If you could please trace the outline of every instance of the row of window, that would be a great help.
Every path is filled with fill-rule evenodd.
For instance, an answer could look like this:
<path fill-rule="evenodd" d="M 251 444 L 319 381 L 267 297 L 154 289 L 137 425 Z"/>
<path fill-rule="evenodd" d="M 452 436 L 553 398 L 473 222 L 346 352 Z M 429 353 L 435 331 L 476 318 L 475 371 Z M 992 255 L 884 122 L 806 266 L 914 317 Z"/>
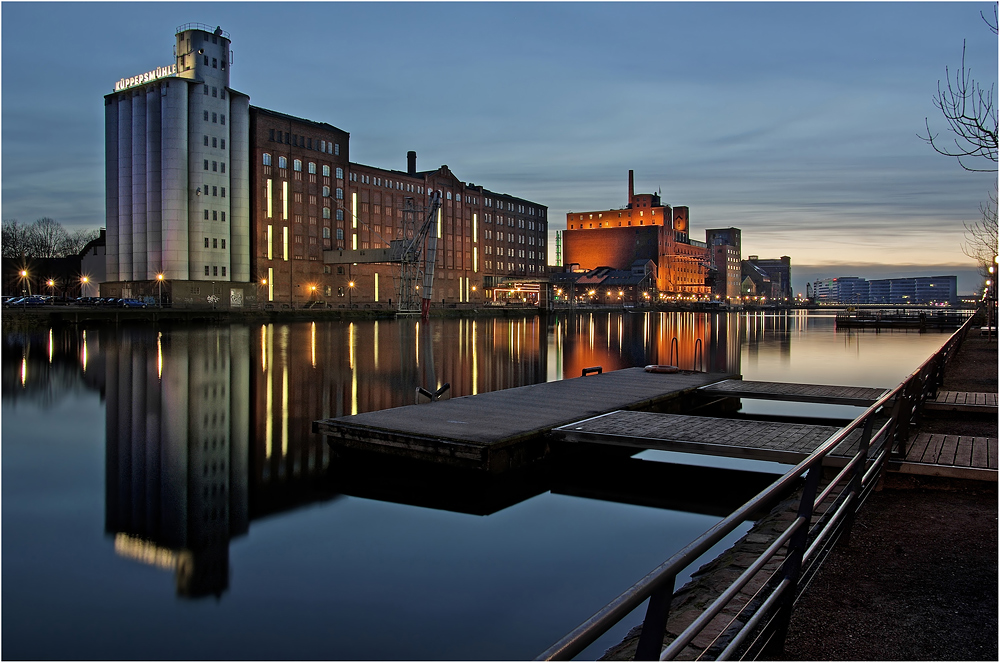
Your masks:
<path fill-rule="evenodd" d="M 340 147 L 339 143 L 308 137 L 273 129 L 269 129 L 269 140 L 302 148 L 319 151 L 325 153 L 339 156 L 340 152 Z"/>
<path fill-rule="evenodd" d="M 212 266 L 210 274 L 210 268 L 207 264 L 204 268 L 204 276 L 219 276 L 219 266 Z M 227 274 L 227 270 L 226 266 L 222 266 L 221 271 L 221 276 L 225 277 Z"/>
<path fill-rule="evenodd" d="M 212 148 L 220 147 L 220 149 L 225 150 L 226 148 L 226 139 L 224 138 L 220 139 L 216 137 L 211 137 L 208 135 L 204 135 L 203 138 L 204 146 L 208 147 L 211 143 Z"/>
<path fill-rule="evenodd" d="M 226 99 L 226 89 L 223 87 L 220 92 L 219 88 L 213 86 L 211 89 L 211 96 L 217 98 Z M 209 87 L 206 83 L 203 86 L 205 96 L 209 96 Z"/>
<path fill-rule="evenodd" d="M 263 165 L 268 166 L 272 166 L 272 155 L 269 153 L 263 153 L 262 158 Z M 307 168 L 309 174 L 317 174 L 317 163 L 308 161 Z M 278 165 L 279 169 L 287 169 L 287 158 L 283 156 L 278 156 Z M 301 172 L 303 162 L 299 159 L 293 159 L 293 171 Z M 331 170 L 329 165 L 322 165 L 322 175 L 330 178 Z M 336 179 L 343 179 L 343 169 L 340 167 L 336 167 Z"/>
<path fill-rule="evenodd" d="M 221 171 L 219 168 L 220 162 L 215 161 L 211 161 L 211 172 L 217 172 L 226 173 L 226 163 L 221 161 Z M 208 172 L 209 169 L 209 160 L 205 159 L 203 169 Z"/>
<path fill-rule="evenodd" d="M 224 238 L 221 239 L 221 247 L 219 238 L 211 238 L 211 248 L 210 245 L 210 238 L 206 237 L 204 239 L 204 248 L 208 248 L 219 249 L 217 248 L 226 249 L 226 239 Z"/>
<path fill-rule="evenodd" d="M 203 113 L 204 121 L 208 122 L 211 116 L 211 123 L 218 123 L 222 125 L 226 125 L 226 118 L 225 114 L 219 114 L 215 112 L 211 112 L 211 115 L 208 110 L 204 110 Z"/>
<path fill-rule="evenodd" d="M 216 58 L 211 58 L 211 67 L 214 68 L 220 69 L 224 71 L 226 68 L 226 62 L 225 58 L 220 59 Z M 208 55 L 204 55 L 204 65 L 207 66 L 209 65 L 209 59 Z"/>
<path fill-rule="evenodd" d="M 215 196 L 220 196 L 219 191 L 220 187 L 216 186 L 212 186 L 210 195 Z M 195 191 L 201 192 L 203 191 L 205 195 L 209 195 L 209 186 L 205 185 L 204 187 L 200 187 Z M 226 198 L 226 187 L 221 187 L 221 197 Z"/>
<path fill-rule="evenodd" d="M 217 210 L 211 210 L 211 220 L 215 221 L 220 220 L 220 212 Z M 204 213 L 204 220 L 209 220 L 210 214 L 210 210 L 205 208 Z M 221 210 L 221 222 L 226 223 L 226 212 Z"/>

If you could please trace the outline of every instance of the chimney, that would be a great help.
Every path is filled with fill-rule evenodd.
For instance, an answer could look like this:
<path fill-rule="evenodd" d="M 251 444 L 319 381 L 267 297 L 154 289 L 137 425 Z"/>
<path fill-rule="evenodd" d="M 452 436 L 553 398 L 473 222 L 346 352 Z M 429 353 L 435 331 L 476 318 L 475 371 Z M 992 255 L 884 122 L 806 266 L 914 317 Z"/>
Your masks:
<path fill-rule="evenodd" d="M 407 151 L 407 174 L 411 176 L 416 176 L 416 151 Z"/>
<path fill-rule="evenodd" d="M 631 208 L 633 203 L 634 195 L 634 172 L 631 168 L 629 171 L 628 190 L 628 200 L 629 208 Z"/>

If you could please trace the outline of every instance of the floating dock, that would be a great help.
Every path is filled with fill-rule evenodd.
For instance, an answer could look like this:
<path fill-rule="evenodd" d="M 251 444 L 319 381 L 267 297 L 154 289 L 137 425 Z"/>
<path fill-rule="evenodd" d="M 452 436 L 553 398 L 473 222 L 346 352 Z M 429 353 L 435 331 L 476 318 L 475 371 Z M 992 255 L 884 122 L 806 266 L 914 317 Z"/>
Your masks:
<path fill-rule="evenodd" d="M 708 395 L 799 402 L 849 405 L 867 407 L 873 404 L 891 390 L 882 388 L 824 385 L 776 382 L 747 381 L 736 379 L 729 379 L 700 388 L 700 392 Z"/>
<path fill-rule="evenodd" d="M 669 374 L 644 372 L 643 368 L 630 368 L 606 373 L 514 388 L 439 401 L 317 421 L 313 425 L 313 431 L 327 436 L 333 447 L 377 452 L 497 473 L 529 464 L 548 454 L 547 433 L 557 427 L 611 411 L 657 408 L 680 412 L 692 403 L 699 387 L 732 378 L 733 374 L 690 372 Z"/>

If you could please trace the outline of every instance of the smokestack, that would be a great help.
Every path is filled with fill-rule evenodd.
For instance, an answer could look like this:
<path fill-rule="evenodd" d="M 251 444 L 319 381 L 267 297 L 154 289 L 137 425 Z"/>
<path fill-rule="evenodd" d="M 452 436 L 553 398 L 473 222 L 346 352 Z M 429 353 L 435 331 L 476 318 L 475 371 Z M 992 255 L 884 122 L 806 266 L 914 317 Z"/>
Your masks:
<path fill-rule="evenodd" d="M 407 171 L 408 175 L 412 176 L 416 175 L 416 151 L 407 151 Z"/>
<path fill-rule="evenodd" d="M 631 168 L 629 171 L 628 190 L 628 202 L 630 209 L 632 205 L 634 197 L 634 172 Z"/>

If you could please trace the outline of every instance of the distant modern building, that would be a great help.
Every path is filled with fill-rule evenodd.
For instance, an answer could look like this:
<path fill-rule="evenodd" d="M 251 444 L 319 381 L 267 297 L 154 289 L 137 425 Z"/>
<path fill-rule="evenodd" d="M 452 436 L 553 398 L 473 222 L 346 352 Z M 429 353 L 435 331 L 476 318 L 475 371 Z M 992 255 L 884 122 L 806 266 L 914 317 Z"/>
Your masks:
<path fill-rule="evenodd" d="M 120 81 L 105 99 L 107 190 L 107 276 L 101 292 L 107 296 L 156 296 L 161 285 L 174 303 L 237 307 L 256 304 L 389 307 L 396 294 L 397 265 L 335 261 L 333 251 L 382 248 L 403 235 L 405 222 L 421 215 L 433 193 L 441 193 L 442 206 L 438 218 L 434 302 L 463 303 L 493 296 L 491 292 L 521 281 L 544 280 L 547 270 L 547 209 L 544 205 L 461 181 L 446 167 L 417 172 L 415 152 L 408 155 L 406 170 L 388 170 L 350 162 L 349 133 L 331 125 L 249 105 L 249 96 L 229 87 L 232 55 L 229 33 L 206 25 L 190 24 L 177 28 L 174 62 Z"/>
<path fill-rule="evenodd" d="M 689 238 L 689 209 L 683 205 L 673 207 L 663 204 L 658 194 L 634 194 L 634 172 L 629 170 L 628 204 L 623 208 L 580 213 L 574 212 L 567 214 L 567 229 L 562 235 L 564 265 L 578 264 L 581 270 L 593 270 L 600 267 L 629 271 L 635 261 L 653 261 L 657 268 L 656 287 L 662 293 L 708 295 L 710 287 L 706 284 L 710 263 L 706 244 Z"/>
<path fill-rule="evenodd" d="M 838 277 L 813 281 L 812 286 L 813 299 L 818 303 L 843 304 L 942 304 L 957 305 L 957 276 L 934 276 L 932 277 L 913 277 L 875 280 L 869 281 L 859 277 Z"/>

